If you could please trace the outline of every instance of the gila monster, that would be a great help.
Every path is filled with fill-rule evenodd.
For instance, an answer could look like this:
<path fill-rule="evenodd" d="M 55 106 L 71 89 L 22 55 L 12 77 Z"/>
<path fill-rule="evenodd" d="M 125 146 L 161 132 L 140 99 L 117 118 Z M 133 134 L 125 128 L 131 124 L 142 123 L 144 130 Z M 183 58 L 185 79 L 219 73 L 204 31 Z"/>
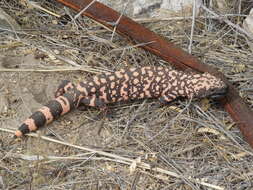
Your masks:
<path fill-rule="evenodd" d="M 85 81 L 75 85 L 65 79 L 60 85 L 55 94 L 55 99 L 50 101 L 49 103 L 34 113 L 27 119 L 24 122 L 15 133 L 15 137 L 20 137 L 25 134 L 34 131 L 58 118 L 62 115 L 67 113 L 71 110 L 80 106 L 88 106 L 97 107 L 101 109 L 105 109 L 107 104 L 116 102 L 147 98 L 156 98 L 163 104 L 168 103 L 174 100 L 178 97 L 195 98 L 209 97 L 213 98 L 217 97 L 224 96 L 227 91 L 227 85 L 219 79 L 208 73 L 199 74 L 187 73 L 159 66 L 155 67 L 147 66 L 147 67 L 123 69 L 115 72 L 104 73 L 90 78 Z"/>

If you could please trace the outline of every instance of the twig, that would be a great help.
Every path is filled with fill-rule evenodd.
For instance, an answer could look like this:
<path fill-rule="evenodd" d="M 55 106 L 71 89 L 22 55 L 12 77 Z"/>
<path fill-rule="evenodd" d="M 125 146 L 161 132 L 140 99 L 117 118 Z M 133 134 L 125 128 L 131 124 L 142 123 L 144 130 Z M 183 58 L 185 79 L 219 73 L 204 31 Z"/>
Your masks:
<path fill-rule="evenodd" d="M 45 161 L 52 160 L 50 161 L 63 160 L 94 160 L 98 161 L 99 160 L 106 161 L 110 161 L 127 164 L 128 162 L 120 160 L 112 159 L 105 157 L 92 157 L 83 156 L 83 154 L 79 155 L 69 156 L 64 157 L 62 156 L 52 156 L 34 155 L 30 155 L 20 154 L 12 153 L 7 156 L 7 158 L 17 158 L 29 161 Z M 93 154 L 92 153 L 88 153 L 89 154 Z M 84 155 L 87 155 L 87 153 L 86 154 Z"/>
<path fill-rule="evenodd" d="M 188 51 L 191 55 L 192 49 L 192 44 L 194 31 L 195 23 L 196 9 L 196 1 L 195 0 L 193 1 L 192 16 L 192 23 L 191 27 L 190 42 L 188 47 Z"/>
<path fill-rule="evenodd" d="M 113 28 L 113 32 L 111 38 L 111 43 L 113 40 L 113 38 L 116 32 L 117 26 L 119 23 L 121 19 L 124 14 L 128 4 L 129 4 L 130 1 L 128 0 L 128 1 L 124 7 L 123 11 L 122 12 L 119 17 L 115 23 L 111 23 L 114 27 Z"/>
<path fill-rule="evenodd" d="M 75 15 L 74 19 L 76 20 L 79 16 L 83 14 L 83 12 L 85 12 L 92 4 L 96 2 L 96 0 L 94 0 L 91 2 L 85 7 L 76 15 Z"/>
<path fill-rule="evenodd" d="M 101 70 L 95 68 L 91 68 L 80 66 L 78 67 L 58 67 L 60 68 L 52 67 L 53 68 L 48 67 L 48 69 L 16 69 L 0 68 L 0 72 L 61 72 L 78 71 L 83 71 L 90 72 L 96 74 L 102 73 L 101 72 Z"/>
<path fill-rule="evenodd" d="M 0 176 L 0 188 L 5 189 L 5 186 L 2 176 Z"/>
<path fill-rule="evenodd" d="M 168 17 L 170 18 L 160 17 L 144 18 L 134 18 L 133 20 L 137 22 L 143 23 L 150 22 L 167 21 L 179 20 L 183 20 L 192 19 L 192 16 L 183 16 L 181 17 Z M 203 19 L 201 18 L 206 19 L 217 19 L 231 17 L 247 17 L 247 15 L 241 14 L 223 14 L 225 15 L 211 16 L 195 16 L 196 19 Z"/>
<path fill-rule="evenodd" d="M 58 18 L 62 17 L 60 15 L 48 10 L 49 9 L 46 9 L 40 6 L 40 4 L 39 6 L 37 2 L 30 1 L 26 1 L 29 3 L 27 4 L 31 4 L 29 5 L 35 8 L 40 9 L 40 10 L 45 12 Z"/>
<path fill-rule="evenodd" d="M 241 10 L 242 6 L 241 4 L 241 0 L 239 0 L 239 3 L 238 14 L 241 14 Z M 237 43 L 238 37 L 238 31 L 236 30 L 235 38 L 234 43 L 235 45 Z M 240 21 L 240 19 L 238 16 L 237 19 L 237 26 Z"/>

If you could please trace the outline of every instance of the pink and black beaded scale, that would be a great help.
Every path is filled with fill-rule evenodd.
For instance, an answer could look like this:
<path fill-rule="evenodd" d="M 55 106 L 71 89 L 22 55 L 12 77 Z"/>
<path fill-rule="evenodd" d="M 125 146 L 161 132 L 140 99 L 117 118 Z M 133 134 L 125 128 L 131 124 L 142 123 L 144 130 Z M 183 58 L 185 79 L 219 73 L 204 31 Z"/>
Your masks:
<path fill-rule="evenodd" d="M 106 73 L 95 76 L 83 82 L 81 82 L 76 86 L 70 82 L 65 80 L 61 84 L 55 94 L 56 98 L 31 115 L 18 129 L 15 134 L 16 137 L 20 137 L 28 132 L 35 131 L 39 128 L 51 122 L 69 111 L 82 105 L 97 107 L 101 109 L 105 109 L 107 104 L 123 101 L 148 98 L 156 98 L 163 103 L 168 103 L 179 97 L 193 98 L 214 97 L 224 96 L 227 91 L 227 85 L 219 79 L 207 73 L 199 74 L 186 73 L 172 69 L 161 67 L 142 67 L 140 68 L 134 68 L 124 69 L 111 73 Z"/>

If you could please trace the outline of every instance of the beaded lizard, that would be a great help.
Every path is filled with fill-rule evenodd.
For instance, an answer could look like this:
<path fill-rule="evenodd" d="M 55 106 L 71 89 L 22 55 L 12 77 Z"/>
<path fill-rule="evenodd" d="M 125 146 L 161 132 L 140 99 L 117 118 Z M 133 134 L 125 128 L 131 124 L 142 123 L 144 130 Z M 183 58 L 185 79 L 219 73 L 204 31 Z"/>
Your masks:
<path fill-rule="evenodd" d="M 20 137 L 25 134 L 34 131 L 58 118 L 62 115 L 68 113 L 69 111 L 82 105 L 96 107 L 102 109 L 106 109 L 106 104 L 123 101 L 147 98 L 156 98 L 162 103 L 168 103 L 179 97 L 196 98 L 210 97 L 212 98 L 224 96 L 227 91 L 227 85 L 219 79 L 208 73 L 199 74 L 187 73 L 180 71 L 159 66 L 155 67 L 147 66 L 147 67 L 123 69 L 110 73 L 110 72 L 97 75 L 75 85 L 65 79 L 60 85 L 55 94 L 55 99 L 51 101 L 40 109 L 32 114 L 29 118 L 25 120 L 15 133 L 15 137 Z"/>

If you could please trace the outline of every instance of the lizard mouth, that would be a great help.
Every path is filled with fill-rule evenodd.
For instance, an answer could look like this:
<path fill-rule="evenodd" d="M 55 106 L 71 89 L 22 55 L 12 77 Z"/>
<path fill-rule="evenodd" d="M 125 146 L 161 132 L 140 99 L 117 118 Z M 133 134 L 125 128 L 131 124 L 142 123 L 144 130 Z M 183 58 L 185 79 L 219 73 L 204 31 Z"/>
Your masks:
<path fill-rule="evenodd" d="M 226 95 L 228 91 L 228 87 L 224 88 L 218 91 L 218 92 L 211 95 L 209 97 L 213 99 L 220 99 L 224 97 Z"/>

